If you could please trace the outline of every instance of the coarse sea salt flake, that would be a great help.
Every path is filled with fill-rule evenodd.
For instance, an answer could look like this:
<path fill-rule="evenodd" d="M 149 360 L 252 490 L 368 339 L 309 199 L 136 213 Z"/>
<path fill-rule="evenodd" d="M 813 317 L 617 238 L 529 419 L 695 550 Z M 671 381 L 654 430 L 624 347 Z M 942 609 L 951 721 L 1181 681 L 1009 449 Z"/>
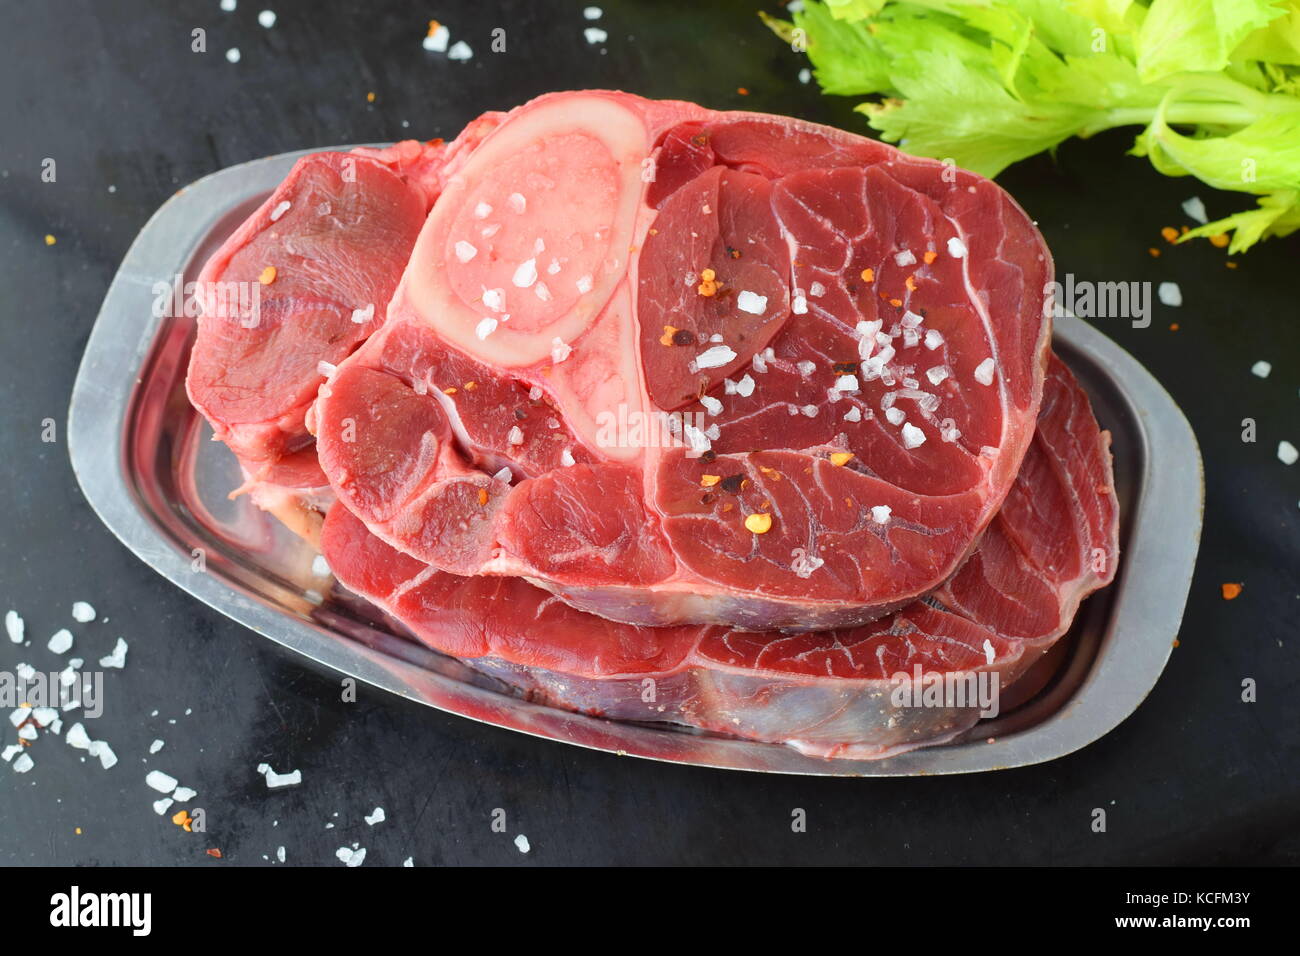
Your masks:
<path fill-rule="evenodd" d="M 275 206 L 270 214 L 270 218 L 272 222 L 277 222 L 291 207 L 290 201 L 282 201 Z"/>
<path fill-rule="evenodd" d="M 587 42 L 592 45 L 603 43 L 607 40 L 608 35 L 605 30 L 595 27 L 589 27 L 584 29 L 583 33 Z"/>
<path fill-rule="evenodd" d="M 512 277 L 512 284 L 520 288 L 529 288 L 537 281 L 538 277 L 535 258 L 531 258 L 522 262 L 516 269 Z"/>
<path fill-rule="evenodd" d="M 176 789 L 178 782 L 176 778 L 159 770 L 153 770 L 146 775 L 145 782 L 151 788 L 163 794 L 170 794 Z"/>
<path fill-rule="evenodd" d="M 474 209 L 474 217 L 481 220 L 492 214 L 493 207 L 488 203 L 480 201 L 476 205 Z"/>
<path fill-rule="evenodd" d="M 301 784 L 302 779 L 301 770 L 295 770 L 283 774 L 275 772 L 268 763 L 260 763 L 257 768 L 257 772 L 264 776 L 268 788 L 273 789 Z"/>
<path fill-rule="evenodd" d="M 1161 282 L 1157 288 L 1157 295 L 1162 304 L 1172 307 L 1176 307 L 1181 306 L 1182 302 L 1181 290 L 1177 283 L 1171 282 Z"/>
<path fill-rule="evenodd" d="M 967 248 L 962 240 L 957 237 L 952 237 L 947 240 L 947 248 L 949 253 L 952 257 L 960 259 L 965 257 L 967 253 Z"/>
<path fill-rule="evenodd" d="M 581 295 L 591 291 L 593 287 L 593 279 L 591 275 L 585 275 L 576 280 L 576 288 Z"/>
<path fill-rule="evenodd" d="M 475 328 L 475 334 L 479 340 L 484 340 L 496 330 L 499 324 L 497 319 L 489 316 L 481 318 Z"/>
<path fill-rule="evenodd" d="M 363 818 L 368 825 L 373 826 L 386 820 L 386 815 L 383 807 L 376 807 L 371 814 L 367 815 Z"/>
<path fill-rule="evenodd" d="M 983 385 L 988 386 L 992 385 L 994 379 L 995 363 L 993 357 L 988 357 L 981 362 L 974 370 L 974 377 L 977 382 Z"/>
<path fill-rule="evenodd" d="M 938 385 L 948 377 L 948 370 L 942 366 L 936 366 L 926 370 L 926 375 L 929 381 L 934 385 Z"/>
<path fill-rule="evenodd" d="M 508 444 L 515 446 L 522 445 L 524 440 L 523 430 L 517 425 L 511 428 L 507 435 Z"/>
<path fill-rule="evenodd" d="M 527 199 L 520 193 L 516 192 L 511 194 L 507 198 L 507 204 L 515 213 L 520 214 L 525 213 L 527 206 Z"/>
<path fill-rule="evenodd" d="M 1283 440 L 1279 442 L 1277 454 L 1280 461 L 1287 465 L 1291 465 L 1295 463 L 1300 456 L 1300 451 L 1289 441 Z"/>
<path fill-rule="evenodd" d="M 925 443 L 926 439 L 925 433 L 921 429 L 910 423 L 905 423 L 902 428 L 902 435 L 904 447 L 908 449 L 916 448 Z"/>
<path fill-rule="evenodd" d="M 361 325 L 369 323 L 373 319 L 375 312 L 375 308 L 374 303 L 369 303 L 363 308 L 356 309 L 352 312 L 351 319 L 353 323 Z"/>
<path fill-rule="evenodd" d="M 894 259 L 897 266 L 904 267 L 916 263 L 916 256 L 909 250 L 903 250 L 895 255 Z"/>
<path fill-rule="evenodd" d="M 449 29 L 445 26 L 440 24 L 433 32 L 426 34 L 422 42 L 423 48 L 428 51 L 441 53 L 446 51 L 449 43 L 450 34 Z"/>
<path fill-rule="evenodd" d="M 72 615 L 75 620 L 80 623 L 87 623 L 94 620 L 96 615 L 94 607 L 87 602 L 81 601 L 76 601 L 72 607 Z"/>
<path fill-rule="evenodd" d="M 467 61 L 472 58 L 473 52 L 470 46 L 464 41 L 458 41 L 448 50 L 447 55 L 448 59 L 455 61 Z"/>
<path fill-rule="evenodd" d="M 721 367 L 727 365 L 736 358 L 736 353 L 729 346 L 719 345 L 710 348 L 698 355 L 695 362 L 699 369 Z"/>
<path fill-rule="evenodd" d="M 125 665 L 128 647 L 127 642 L 123 639 L 119 637 L 114 646 L 112 653 L 99 659 L 100 666 L 104 668 L 110 668 L 121 669 Z"/>
<path fill-rule="evenodd" d="M 940 347 L 943 343 L 944 339 L 941 333 L 934 329 L 927 329 L 924 338 L 924 346 L 929 350 L 934 350 Z"/>
<path fill-rule="evenodd" d="M 572 353 L 573 349 L 559 337 L 553 337 L 551 345 L 551 355 L 553 364 L 558 364 L 564 362 Z"/>
<path fill-rule="evenodd" d="M 23 618 L 14 610 L 8 610 L 5 615 L 5 628 L 11 643 L 20 644 L 25 640 L 25 624 Z"/>
<path fill-rule="evenodd" d="M 710 415 L 717 415 L 722 411 L 723 405 L 721 401 L 711 396 L 705 395 L 700 398 L 701 403 Z"/>
<path fill-rule="evenodd" d="M 756 315 L 762 315 L 766 309 L 768 298 L 743 289 L 737 296 L 737 308 L 745 312 Z"/>
<path fill-rule="evenodd" d="M 1256 376 L 1260 378 L 1267 378 L 1271 371 L 1271 363 L 1262 360 L 1252 364 L 1251 372 Z"/>
<path fill-rule="evenodd" d="M 887 505 L 880 505 L 871 507 L 872 519 L 876 524 L 886 524 L 890 519 L 892 511 L 891 507 Z"/>
<path fill-rule="evenodd" d="M 60 654 L 66 653 L 73 645 L 73 635 L 66 629 L 59 629 L 50 639 L 47 645 L 48 649 L 53 653 Z"/>
<path fill-rule="evenodd" d="M 736 382 L 735 389 L 736 394 L 744 397 L 748 397 L 753 394 L 756 386 L 755 380 L 748 373 Z"/>
<path fill-rule="evenodd" d="M 474 259 L 478 252 L 477 248 L 470 243 L 464 240 L 459 240 L 454 245 L 454 253 L 458 261 L 462 263 L 466 263 Z"/>

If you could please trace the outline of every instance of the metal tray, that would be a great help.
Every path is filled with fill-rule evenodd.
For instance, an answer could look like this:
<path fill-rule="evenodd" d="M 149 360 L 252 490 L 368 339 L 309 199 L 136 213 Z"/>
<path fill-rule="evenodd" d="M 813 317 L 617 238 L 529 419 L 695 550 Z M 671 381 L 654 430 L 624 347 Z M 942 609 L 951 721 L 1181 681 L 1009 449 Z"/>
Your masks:
<path fill-rule="evenodd" d="M 314 551 L 243 498 L 230 502 L 225 494 L 240 482 L 235 462 L 186 400 L 183 378 L 194 335 L 193 320 L 155 318 L 153 285 L 180 273 L 189 281 L 220 243 L 276 186 L 303 151 L 261 159 L 217 172 L 178 192 L 150 219 L 129 250 L 106 295 L 75 382 L 69 416 L 70 454 L 78 480 L 93 509 L 129 549 L 175 584 L 240 623 L 321 665 L 442 710 L 549 739 L 622 754 L 719 768 L 839 776 L 887 776 L 975 772 L 1037 763 L 1063 756 L 1103 736 L 1137 708 L 1163 671 L 1180 623 L 1199 541 L 1203 500 L 1201 458 L 1191 427 L 1167 393 L 1146 370 L 1108 338 L 1069 315 L 1056 324 L 1055 347 L 1089 392 L 1101 424 L 1113 432 L 1117 490 L 1122 511 L 1120 569 L 1114 585 L 1086 601 L 1071 632 L 1058 642 L 1043 689 L 1030 700 L 969 732 L 962 740 L 875 761 L 822 760 L 780 745 L 749 742 L 663 726 L 625 723 L 561 711 L 523 699 L 465 664 L 426 649 L 402 633 L 402 628 L 312 573 Z"/>

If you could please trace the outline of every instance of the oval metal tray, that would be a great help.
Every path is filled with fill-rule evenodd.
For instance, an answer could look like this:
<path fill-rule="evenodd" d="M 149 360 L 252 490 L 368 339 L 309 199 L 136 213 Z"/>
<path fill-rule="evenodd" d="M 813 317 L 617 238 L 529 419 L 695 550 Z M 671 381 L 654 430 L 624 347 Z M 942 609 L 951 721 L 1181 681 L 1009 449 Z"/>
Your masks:
<path fill-rule="evenodd" d="M 1088 391 L 1103 427 L 1111 429 L 1122 521 L 1120 570 L 1114 584 L 1085 602 L 1072 630 L 1057 644 L 1043 690 L 1017 708 L 979 724 L 961 740 L 876 761 L 822 760 L 785 747 L 697 733 L 673 727 L 624 723 L 549 708 L 516 696 L 507 687 L 456 660 L 424 649 L 397 625 L 312 573 L 313 550 L 243 498 L 231 502 L 225 495 L 241 481 L 233 458 L 188 403 L 183 383 L 195 326 L 192 319 L 154 317 L 155 283 L 196 277 L 205 259 L 284 177 L 302 151 L 257 160 L 220 171 L 181 190 L 160 208 L 136 238 L 109 288 L 80 366 L 69 411 L 69 445 L 74 470 L 89 503 L 127 547 L 166 578 L 224 614 L 319 664 L 438 709 L 561 742 L 628 755 L 721 768 L 839 776 L 885 776 L 974 772 L 1043 762 L 1070 753 L 1109 732 L 1141 703 L 1164 669 L 1179 627 L 1199 541 L 1203 500 L 1201 461 L 1193 431 L 1169 395 L 1141 365 L 1101 333 L 1070 315 L 1057 321 L 1054 346 Z"/>

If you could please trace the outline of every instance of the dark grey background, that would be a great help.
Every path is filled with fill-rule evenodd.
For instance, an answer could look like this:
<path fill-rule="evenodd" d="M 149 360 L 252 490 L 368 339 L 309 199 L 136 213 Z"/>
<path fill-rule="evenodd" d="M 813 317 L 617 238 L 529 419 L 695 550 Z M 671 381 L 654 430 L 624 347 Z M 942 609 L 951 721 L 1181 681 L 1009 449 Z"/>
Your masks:
<path fill-rule="evenodd" d="M 1157 305 L 1150 329 L 1108 319 L 1098 323 L 1150 367 L 1185 409 L 1203 445 L 1207 483 L 1206 532 L 1179 647 L 1150 699 L 1116 731 L 1079 753 L 1043 766 L 971 777 L 874 781 L 784 778 L 666 766 L 584 751 L 485 727 L 364 689 L 358 705 L 340 704 L 337 682 L 187 597 L 137 561 L 102 526 L 79 495 L 61 433 L 75 372 L 105 288 L 135 233 L 169 194 L 201 175 L 244 160 L 302 147 L 453 135 L 471 117 L 553 89 L 601 87 L 795 115 L 863 130 L 851 107 L 796 82 L 801 62 L 761 27 L 753 3 L 604 3 L 605 49 L 585 43 L 580 3 L 298 3 L 244 0 L 228 15 L 217 2 L 8 2 L 0 4 L 0 276 L 0 418 L 0 608 L 22 612 L 34 644 L 19 649 L 0 637 L 0 669 L 56 664 L 44 641 L 62 625 L 78 634 L 74 653 L 95 661 L 120 634 L 131 643 L 126 670 L 107 674 L 105 714 L 89 730 L 111 743 L 122 762 L 107 772 L 52 737 L 30 748 L 37 767 L 23 777 L 0 764 L 0 864 L 258 864 L 284 844 L 290 863 L 335 864 L 334 849 L 359 840 L 370 864 L 501 863 L 1108 863 L 1295 862 L 1300 859 L 1300 701 L 1297 685 L 1297 471 L 1276 460 L 1278 439 L 1300 443 L 1296 238 L 1266 243 L 1228 271 L 1224 253 L 1203 242 L 1148 257 L 1161 226 L 1185 222 L 1178 203 L 1196 193 L 1220 216 L 1247 204 L 1187 181 L 1164 179 L 1124 152 L 1132 138 L 1117 132 L 1020 165 L 1000 180 L 1038 220 L 1064 273 L 1086 280 L 1177 280 L 1186 300 L 1179 310 Z M 186 834 L 153 812 L 144 774 L 156 766 L 198 790 L 209 833 Z M 428 17 L 437 16 L 476 50 L 468 64 L 420 49 Z M 303 786 L 269 794 L 254 768 L 262 761 L 304 772 Z M 89 600 L 110 622 L 76 626 L 68 610 L 73 600 Z M 508 811 L 508 834 L 492 833 L 488 817 L 497 806 Z M 1259 681 L 1259 703 L 1239 702 L 1244 677 Z M 190 30 L 207 29 L 208 53 L 190 53 Z M 60 422 L 59 443 L 40 442 L 43 418 Z M 1108 809 L 1108 833 L 1090 832 L 1092 808 Z M 1259 442 L 1240 441 L 1242 418 L 1258 419 Z M 507 30 L 507 53 L 489 53 L 490 30 Z M 39 181 L 44 157 L 57 159 L 57 183 Z M 1223 581 L 1245 582 L 1236 602 L 1218 596 Z M 808 811 L 808 832 L 790 832 L 794 807 Z M 360 818 L 379 804 L 389 820 L 371 829 Z M 1274 363 L 1266 381 L 1248 372 L 1258 358 Z M 269 32 L 255 22 L 265 6 L 280 18 Z M 511 842 L 522 831 L 533 847 L 525 858 Z M 167 747 L 143 764 L 154 736 Z M 234 66 L 222 54 L 233 45 L 243 53 Z"/>

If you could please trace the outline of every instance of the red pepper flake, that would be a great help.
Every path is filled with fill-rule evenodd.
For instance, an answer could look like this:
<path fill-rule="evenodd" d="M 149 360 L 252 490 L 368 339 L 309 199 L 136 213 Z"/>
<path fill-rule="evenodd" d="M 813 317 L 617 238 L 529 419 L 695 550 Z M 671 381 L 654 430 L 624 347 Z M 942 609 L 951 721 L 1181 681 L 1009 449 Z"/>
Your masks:
<path fill-rule="evenodd" d="M 1171 323 L 1169 327 L 1170 331 L 1178 331 L 1180 328 L 1180 324 L 1176 322 Z"/>
<path fill-rule="evenodd" d="M 451 395 L 457 394 L 459 390 L 456 386 L 450 386 L 443 389 L 444 394 Z"/>
<path fill-rule="evenodd" d="M 221 859 L 223 855 L 221 850 L 217 848 L 210 848 L 206 850 L 206 854 L 212 857 L 217 859 Z"/>
<path fill-rule="evenodd" d="M 1238 268 L 1238 263 L 1233 261 L 1226 261 L 1225 264 L 1226 268 L 1234 270 Z"/>
<path fill-rule="evenodd" d="M 1226 233 L 1220 233 L 1209 237 L 1211 244 L 1217 248 L 1224 248 L 1229 245 L 1230 239 Z"/>
<path fill-rule="evenodd" d="M 277 271 L 276 267 L 268 265 L 262 271 L 259 276 L 259 282 L 263 285 L 271 285 L 275 280 L 277 275 Z"/>
<path fill-rule="evenodd" d="M 478 495 L 477 495 L 480 506 L 486 505 L 489 497 L 487 489 L 481 487 L 478 491 Z"/>
<path fill-rule="evenodd" d="M 890 298 L 888 301 L 892 306 L 897 307 L 901 307 L 903 304 L 902 300 L 898 298 Z"/>
<path fill-rule="evenodd" d="M 829 455 L 831 463 L 835 466 L 843 466 L 855 456 L 851 453 L 847 452 L 834 452 Z"/>
<path fill-rule="evenodd" d="M 905 281 L 906 288 L 910 291 L 916 291 L 917 287 L 915 281 L 914 276 L 909 275 Z"/>
<path fill-rule="evenodd" d="M 1161 229 L 1161 235 L 1167 242 L 1172 243 L 1176 241 L 1179 235 L 1178 230 L 1171 226 L 1167 226 Z"/>
<path fill-rule="evenodd" d="M 745 96 L 749 95 L 749 90 L 745 87 L 738 87 L 736 92 L 740 95 Z"/>
<path fill-rule="evenodd" d="M 747 516 L 743 522 L 747 530 L 754 534 L 763 534 L 768 532 L 772 526 L 772 514 L 757 512 Z"/>
<path fill-rule="evenodd" d="M 925 264 L 931 264 L 936 260 L 938 255 L 936 251 L 932 250 L 927 250 L 923 255 L 923 260 Z"/>
<path fill-rule="evenodd" d="M 1155 247 L 1151 247 L 1146 251 L 1154 258 L 1158 258 L 1161 254 L 1161 250 Z"/>
<path fill-rule="evenodd" d="M 710 268 L 703 269 L 700 276 L 701 280 L 697 290 L 701 296 L 710 297 L 714 296 L 718 292 L 719 284 L 716 280 L 716 274 L 714 270 Z"/>
<path fill-rule="evenodd" d="M 774 469 L 763 466 L 759 466 L 759 472 L 772 481 L 779 481 L 783 478 L 780 473 Z"/>
<path fill-rule="evenodd" d="M 1221 585 L 1222 596 L 1224 600 L 1234 600 L 1243 592 L 1243 584 L 1228 582 Z"/>
<path fill-rule="evenodd" d="M 679 329 L 670 325 L 665 325 L 663 333 L 659 340 L 660 344 L 664 346 L 672 346 L 674 343 L 674 336 Z"/>
<path fill-rule="evenodd" d="M 711 487 L 717 485 L 722 479 L 720 475 L 705 474 L 701 476 L 700 483 L 702 487 Z"/>
<path fill-rule="evenodd" d="M 467 391 L 474 391 L 478 387 L 476 381 L 471 381 L 464 383 L 463 388 Z"/>
<path fill-rule="evenodd" d="M 874 282 L 874 269 L 870 268 L 865 268 L 860 274 L 863 281 L 869 284 Z"/>

